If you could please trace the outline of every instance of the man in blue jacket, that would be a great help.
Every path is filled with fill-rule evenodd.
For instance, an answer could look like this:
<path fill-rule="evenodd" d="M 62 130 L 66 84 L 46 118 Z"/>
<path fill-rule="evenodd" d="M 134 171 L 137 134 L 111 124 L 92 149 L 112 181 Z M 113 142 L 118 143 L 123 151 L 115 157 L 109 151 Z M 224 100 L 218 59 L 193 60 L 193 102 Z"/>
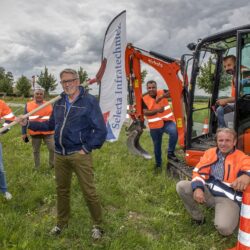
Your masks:
<path fill-rule="evenodd" d="M 91 152 L 94 149 L 100 148 L 104 142 L 107 135 L 106 128 L 102 114 L 96 98 L 86 92 L 80 84 L 78 73 L 74 70 L 70 69 L 65 69 L 60 73 L 61 83 L 64 91 L 61 95 L 61 99 L 54 104 L 53 112 L 49 120 L 45 122 L 28 122 L 20 117 L 21 125 L 27 125 L 29 129 L 43 131 L 55 130 L 55 171 L 57 191 L 57 225 L 51 231 L 52 234 L 60 234 L 63 229 L 67 226 L 70 214 L 70 190 L 72 171 L 77 175 L 82 191 L 91 215 L 93 221 L 92 238 L 96 240 L 102 237 L 103 231 L 100 226 L 102 221 L 102 215 L 100 203 L 95 188 Z"/>

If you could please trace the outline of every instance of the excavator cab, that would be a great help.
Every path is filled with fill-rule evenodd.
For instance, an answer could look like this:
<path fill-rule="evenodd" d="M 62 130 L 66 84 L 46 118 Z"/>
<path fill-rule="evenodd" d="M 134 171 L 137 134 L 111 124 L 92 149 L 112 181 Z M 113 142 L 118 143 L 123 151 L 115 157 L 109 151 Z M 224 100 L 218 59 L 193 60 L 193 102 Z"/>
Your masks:
<path fill-rule="evenodd" d="M 168 169 L 177 170 L 190 178 L 189 166 L 194 167 L 199 161 L 205 150 L 211 147 L 216 146 L 215 141 L 215 134 L 218 127 L 217 105 L 216 101 L 221 98 L 231 97 L 232 87 L 232 81 L 234 81 L 235 87 L 235 102 L 230 104 L 231 108 L 224 116 L 226 126 L 236 129 L 238 137 L 238 142 L 237 147 L 250 155 L 250 40 L 249 25 L 247 25 L 212 35 L 203 39 L 199 39 L 197 44 L 192 43 L 188 47 L 192 50 L 192 54 L 183 55 L 183 71 L 189 75 L 190 82 L 186 91 L 188 105 L 186 106 L 187 116 L 185 142 L 185 159 L 184 163 L 177 164 L 170 161 L 168 163 Z M 235 72 L 233 76 L 228 75 L 223 68 L 223 58 L 229 55 L 233 55 L 237 57 Z"/>

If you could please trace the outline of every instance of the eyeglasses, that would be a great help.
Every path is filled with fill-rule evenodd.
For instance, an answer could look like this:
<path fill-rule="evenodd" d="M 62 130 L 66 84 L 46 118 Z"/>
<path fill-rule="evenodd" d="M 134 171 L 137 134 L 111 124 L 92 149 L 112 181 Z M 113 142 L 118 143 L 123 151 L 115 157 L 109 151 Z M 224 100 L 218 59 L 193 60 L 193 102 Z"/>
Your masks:
<path fill-rule="evenodd" d="M 62 84 L 68 84 L 66 83 L 71 84 L 73 84 L 71 83 L 79 78 L 73 78 L 75 79 L 63 80 L 59 82 Z"/>

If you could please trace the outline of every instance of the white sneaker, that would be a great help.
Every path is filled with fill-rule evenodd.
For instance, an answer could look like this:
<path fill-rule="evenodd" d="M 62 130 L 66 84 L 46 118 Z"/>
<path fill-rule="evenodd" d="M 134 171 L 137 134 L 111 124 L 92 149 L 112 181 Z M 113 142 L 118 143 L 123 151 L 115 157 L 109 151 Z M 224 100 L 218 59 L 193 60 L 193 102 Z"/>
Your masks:
<path fill-rule="evenodd" d="M 62 229 L 57 226 L 55 226 L 55 228 L 54 226 L 50 232 L 51 235 L 59 235 L 61 233 Z"/>
<path fill-rule="evenodd" d="M 7 200 L 11 200 L 12 198 L 12 197 L 11 193 L 7 192 L 4 193 L 4 198 Z"/>
<path fill-rule="evenodd" d="M 102 238 L 103 234 L 103 230 L 95 226 L 93 226 L 92 231 L 92 239 L 95 240 L 100 240 Z"/>

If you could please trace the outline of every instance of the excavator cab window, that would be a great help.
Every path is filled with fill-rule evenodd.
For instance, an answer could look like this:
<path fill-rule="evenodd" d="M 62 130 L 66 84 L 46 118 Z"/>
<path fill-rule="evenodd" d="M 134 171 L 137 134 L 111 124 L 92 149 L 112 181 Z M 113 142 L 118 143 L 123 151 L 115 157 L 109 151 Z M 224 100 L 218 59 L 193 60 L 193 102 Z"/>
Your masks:
<path fill-rule="evenodd" d="M 237 60 L 237 91 L 236 112 L 237 116 L 235 120 L 236 124 L 235 128 L 236 128 L 238 135 L 238 147 L 246 153 L 250 155 L 250 29 L 245 31 L 238 31 L 238 38 L 237 43 L 238 41 Z"/>
<path fill-rule="evenodd" d="M 218 93 L 218 99 L 228 98 L 232 96 L 232 84 L 234 76 L 227 73 L 226 72 L 223 67 L 223 61 L 221 67 L 219 86 Z M 230 128 L 234 128 L 234 120 L 235 112 L 228 109 L 226 113 L 225 111 L 224 118 L 226 126 Z M 237 48 L 233 47 L 229 49 L 228 49 L 223 53 L 223 57 L 229 56 L 230 55 L 236 56 L 236 49 Z"/>
<path fill-rule="evenodd" d="M 217 59 L 216 55 L 212 53 L 203 50 L 200 54 L 199 67 L 199 71 L 196 80 L 196 87 L 194 93 L 193 105 L 192 116 L 193 123 L 192 132 L 192 137 L 194 138 L 198 136 L 204 135 L 209 133 L 210 108 L 211 103 L 211 99 L 213 88 L 215 66 Z"/>

